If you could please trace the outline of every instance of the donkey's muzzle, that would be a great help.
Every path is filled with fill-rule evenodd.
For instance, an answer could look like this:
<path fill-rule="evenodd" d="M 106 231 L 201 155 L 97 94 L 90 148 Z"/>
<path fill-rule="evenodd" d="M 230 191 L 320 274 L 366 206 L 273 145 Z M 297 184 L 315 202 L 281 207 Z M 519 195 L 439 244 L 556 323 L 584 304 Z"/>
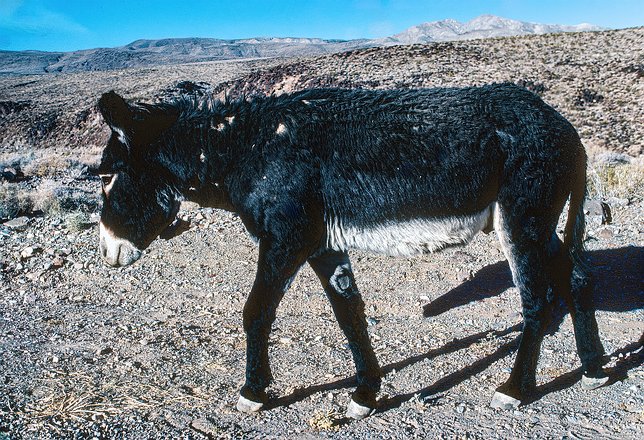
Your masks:
<path fill-rule="evenodd" d="M 99 226 L 100 236 L 99 248 L 102 259 L 108 264 L 115 267 L 130 265 L 140 258 L 142 252 L 133 244 L 130 241 L 117 237 L 108 229 L 101 222 Z"/>

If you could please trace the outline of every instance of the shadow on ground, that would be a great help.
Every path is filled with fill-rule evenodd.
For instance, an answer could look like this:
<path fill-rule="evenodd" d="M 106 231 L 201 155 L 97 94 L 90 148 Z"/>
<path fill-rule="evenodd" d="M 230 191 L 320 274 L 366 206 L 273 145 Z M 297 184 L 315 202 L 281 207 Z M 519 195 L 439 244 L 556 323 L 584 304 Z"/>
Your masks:
<path fill-rule="evenodd" d="M 598 310 L 617 312 L 633 311 L 644 307 L 644 288 L 642 267 L 644 267 L 644 248 L 630 246 L 624 248 L 601 250 L 588 253 L 593 271 L 595 285 L 594 296 L 595 305 Z M 453 308 L 499 295 L 513 285 L 509 268 L 506 260 L 485 267 L 476 273 L 473 278 L 424 306 L 423 312 L 426 317 L 438 315 Z M 424 399 L 431 399 L 486 369 L 495 362 L 509 355 L 518 344 L 519 334 L 515 338 L 501 345 L 492 353 L 426 387 L 413 392 L 390 397 L 380 401 L 380 412 L 395 408 L 415 396 Z M 382 367 L 383 374 L 402 369 L 419 362 L 463 349 L 491 337 L 502 337 L 521 330 L 521 325 L 517 324 L 504 330 L 489 330 L 454 340 L 444 346 Z M 607 369 L 611 384 L 626 378 L 628 371 L 644 363 L 644 335 L 639 339 L 610 354 L 606 359 L 624 354 L 613 368 Z M 288 395 L 271 400 L 267 408 L 291 405 L 316 393 L 355 386 L 355 375 L 344 379 L 299 389 Z M 568 388 L 580 380 L 582 371 L 580 367 L 539 386 L 529 402 L 535 401 L 550 393 Z M 548 331 L 552 333 L 557 331 L 567 312 L 562 302 Z"/>
<path fill-rule="evenodd" d="M 594 300 L 597 310 L 617 312 L 624 312 L 644 308 L 644 274 L 641 270 L 644 266 L 644 248 L 630 246 L 623 248 L 600 250 L 587 253 L 593 270 L 594 290 Z M 476 273 L 473 278 L 460 285 L 423 307 L 424 317 L 436 316 L 448 310 L 476 301 L 499 295 L 507 289 L 513 286 L 510 270 L 507 261 L 501 261 L 485 267 Z M 565 307 L 560 306 L 556 310 L 560 313 L 553 318 L 554 330 L 558 329 L 566 313 Z"/>

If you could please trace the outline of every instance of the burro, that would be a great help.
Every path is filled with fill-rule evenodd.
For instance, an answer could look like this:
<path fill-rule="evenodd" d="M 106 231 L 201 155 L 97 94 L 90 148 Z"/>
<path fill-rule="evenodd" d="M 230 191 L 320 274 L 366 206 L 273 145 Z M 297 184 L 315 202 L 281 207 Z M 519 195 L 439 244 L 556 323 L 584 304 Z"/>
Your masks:
<path fill-rule="evenodd" d="M 141 257 L 142 251 L 173 222 L 182 199 L 237 213 L 259 249 L 256 277 L 243 311 L 243 325 L 247 338 L 246 378 L 236 407 L 243 412 L 259 411 L 267 402 L 266 388 L 271 379 L 267 342 L 279 303 L 299 269 L 308 262 L 319 278 L 350 346 L 357 371 L 357 384 L 346 415 L 359 420 L 375 411 L 382 375 L 367 332 L 363 301 L 356 285 L 348 253 L 350 248 L 403 257 L 467 243 L 478 231 L 496 231 L 522 299 L 524 323 L 515 362 L 508 380 L 496 389 L 491 406 L 511 409 L 526 401 L 536 386 L 535 371 L 546 324 L 558 297 L 564 298 L 571 312 L 578 352 L 583 368 L 582 386 L 591 390 L 604 384 L 608 379 L 601 366 L 602 351 L 591 296 L 592 285 L 583 255 L 584 213 L 587 157 L 578 135 L 570 123 L 533 93 L 511 84 L 497 84 L 480 87 L 377 91 L 330 89 L 317 89 L 282 95 L 238 100 L 184 99 L 158 104 L 128 103 L 113 91 L 102 95 L 98 106 L 112 133 L 100 163 L 103 200 L 100 227 L 100 253 L 111 266 L 127 266 Z M 556 226 L 568 200 L 569 205 L 563 238 L 558 238 Z"/>

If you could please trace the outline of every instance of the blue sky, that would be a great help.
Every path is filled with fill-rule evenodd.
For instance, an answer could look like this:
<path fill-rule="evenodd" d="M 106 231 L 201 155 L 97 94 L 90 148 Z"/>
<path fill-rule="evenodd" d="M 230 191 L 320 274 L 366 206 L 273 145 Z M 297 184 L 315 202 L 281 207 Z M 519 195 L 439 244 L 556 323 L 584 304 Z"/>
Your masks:
<path fill-rule="evenodd" d="M 261 36 L 283 36 L 337 38 L 341 39 L 382 37 L 400 32 L 411 26 L 424 22 L 450 18 L 466 21 L 482 14 L 492 14 L 525 21 L 555 24 L 577 24 L 586 22 L 612 28 L 620 28 L 644 25 L 644 0 L 616 0 L 610 1 L 588 0 L 494 0 L 490 1 L 458 0 L 258 0 L 201 0 L 197 1 L 177 0 L 99 0 L 0 0 L 0 50 L 28 50 L 67 51 L 87 48 L 120 46 L 140 38 L 195 37 L 207 37 L 228 39 Z"/>

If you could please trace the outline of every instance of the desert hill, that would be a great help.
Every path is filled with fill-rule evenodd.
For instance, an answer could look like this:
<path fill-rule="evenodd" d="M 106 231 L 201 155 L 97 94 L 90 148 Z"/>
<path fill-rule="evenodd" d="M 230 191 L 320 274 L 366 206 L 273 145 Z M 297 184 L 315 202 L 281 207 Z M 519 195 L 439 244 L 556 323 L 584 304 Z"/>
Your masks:
<path fill-rule="evenodd" d="M 210 93 L 219 96 L 249 96 L 292 91 L 310 87 L 348 87 L 379 88 L 457 86 L 509 81 L 523 85 L 537 93 L 566 116 L 576 127 L 590 152 L 613 151 L 635 157 L 641 155 L 644 147 L 644 110 L 640 103 L 644 101 L 644 27 L 613 31 L 538 35 L 415 45 L 369 48 L 309 58 L 216 62 L 98 72 L 82 72 L 74 74 L 0 77 L 0 153 L 5 161 L 38 160 L 44 154 L 55 158 L 54 168 L 71 160 L 97 158 L 108 132 L 95 110 L 95 103 L 103 92 L 114 89 L 134 100 L 151 101 L 165 99 L 181 93 Z"/>
<path fill-rule="evenodd" d="M 111 48 L 96 48 L 70 52 L 0 51 L 0 74 L 39 74 L 57 72 L 72 72 L 109 70 L 237 59 L 313 56 L 369 47 L 495 37 L 551 33 L 591 31 L 603 30 L 599 27 L 587 24 L 573 26 L 536 24 L 489 15 L 484 15 L 464 23 L 451 19 L 419 24 L 391 37 L 375 39 L 329 40 L 317 38 L 282 38 L 270 37 L 229 40 L 209 38 L 175 38 L 152 40 L 138 40 L 124 46 Z"/>

